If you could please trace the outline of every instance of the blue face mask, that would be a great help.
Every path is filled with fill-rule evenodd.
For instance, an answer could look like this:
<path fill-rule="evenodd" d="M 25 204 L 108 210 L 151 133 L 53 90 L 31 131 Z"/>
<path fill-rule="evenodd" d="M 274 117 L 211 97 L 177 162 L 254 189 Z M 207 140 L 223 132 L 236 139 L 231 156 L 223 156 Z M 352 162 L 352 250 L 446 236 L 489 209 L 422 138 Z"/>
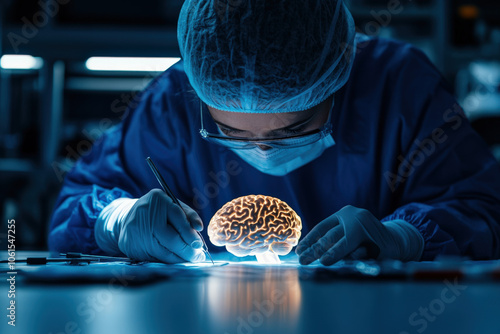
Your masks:
<path fill-rule="evenodd" d="M 247 149 L 230 149 L 242 159 L 255 168 L 264 173 L 276 176 L 283 176 L 303 166 L 319 157 L 326 149 L 335 145 L 335 142 L 331 134 L 331 126 L 330 122 L 333 106 L 332 102 L 327 122 L 320 132 L 322 138 L 307 145 L 313 137 L 318 134 L 303 137 L 299 139 L 289 139 L 295 146 L 299 143 L 299 147 L 294 147 L 286 148 L 286 144 L 281 148 L 275 147 L 267 150 L 263 150 L 258 147 Z M 304 145 L 300 146 L 301 141 Z"/>
<path fill-rule="evenodd" d="M 319 157 L 327 148 L 332 147 L 335 143 L 330 133 L 320 140 L 308 145 L 294 148 L 274 148 L 267 150 L 263 150 L 258 147 L 242 150 L 230 149 L 242 159 L 255 168 L 264 173 L 276 176 L 283 176 L 303 166 Z"/>

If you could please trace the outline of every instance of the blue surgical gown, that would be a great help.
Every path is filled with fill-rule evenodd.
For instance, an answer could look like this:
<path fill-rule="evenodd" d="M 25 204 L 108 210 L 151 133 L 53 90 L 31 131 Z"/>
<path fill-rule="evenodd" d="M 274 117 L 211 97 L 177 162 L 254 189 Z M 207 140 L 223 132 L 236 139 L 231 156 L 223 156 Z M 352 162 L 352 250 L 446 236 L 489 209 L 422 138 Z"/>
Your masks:
<path fill-rule="evenodd" d="M 333 134 L 336 144 L 310 163 L 282 177 L 263 174 L 242 160 L 231 151 L 203 140 L 200 136 L 200 103 L 188 81 L 181 61 L 156 78 L 141 94 L 137 102 L 133 101 L 127 116 L 122 122 L 105 133 L 66 176 L 52 219 L 49 237 L 50 250 L 75 251 L 96 254 L 102 253 L 94 239 L 94 223 L 105 205 L 120 197 L 140 197 L 159 185 L 144 159 L 150 155 L 172 190 L 180 200 L 197 210 L 206 225 L 222 205 L 239 196 L 257 194 L 274 196 L 287 202 L 303 219 L 303 237 L 318 223 L 347 205 L 367 209 L 382 221 L 402 219 L 414 225 L 424 237 L 425 245 L 422 260 L 431 260 L 440 254 L 468 256 L 475 259 L 500 258 L 500 167 L 482 140 L 472 129 L 443 78 L 422 52 L 407 44 L 390 40 L 358 37 L 358 45 L 351 74 L 345 86 L 335 93 L 332 115 Z M 224 250 L 209 243 L 205 228 L 203 233 L 211 251 Z"/>

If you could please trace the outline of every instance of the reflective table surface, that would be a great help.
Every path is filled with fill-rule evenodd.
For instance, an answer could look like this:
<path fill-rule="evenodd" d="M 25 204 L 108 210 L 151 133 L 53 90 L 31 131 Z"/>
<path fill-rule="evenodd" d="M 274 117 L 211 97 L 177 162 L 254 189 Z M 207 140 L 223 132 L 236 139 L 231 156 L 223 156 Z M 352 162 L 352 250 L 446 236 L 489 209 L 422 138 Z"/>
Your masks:
<path fill-rule="evenodd" d="M 221 333 L 486 333 L 500 333 L 500 280 L 497 275 L 499 262 L 485 262 L 480 266 L 490 268 L 487 276 L 477 274 L 478 269 L 471 266 L 429 263 L 417 265 L 423 270 L 403 266 L 396 262 L 384 265 L 371 262 L 344 263 L 328 268 L 319 265 L 299 266 L 294 255 L 286 257 L 281 265 L 261 265 L 249 258 L 244 261 L 225 255 L 215 254 L 216 265 L 207 263 L 182 265 L 107 263 L 71 265 L 60 263 L 38 266 L 18 264 L 15 285 L 15 327 L 8 325 L 9 285 L 6 265 L 1 266 L 0 300 L 1 314 L 0 333 Z"/>

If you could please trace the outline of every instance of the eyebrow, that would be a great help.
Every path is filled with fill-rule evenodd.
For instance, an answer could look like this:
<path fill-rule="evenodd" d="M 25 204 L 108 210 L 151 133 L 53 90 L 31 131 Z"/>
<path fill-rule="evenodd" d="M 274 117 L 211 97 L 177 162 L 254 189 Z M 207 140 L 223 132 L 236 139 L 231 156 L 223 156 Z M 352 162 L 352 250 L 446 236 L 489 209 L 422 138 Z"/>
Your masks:
<path fill-rule="evenodd" d="M 301 120 L 285 127 L 271 130 L 273 131 L 281 131 L 290 129 L 307 123 L 318 113 L 314 113 L 311 116 L 303 120 Z M 236 131 L 239 132 L 244 132 L 247 130 L 243 130 L 235 128 L 220 122 L 214 119 L 214 122 L 219 125 L 230 130 Z"/>

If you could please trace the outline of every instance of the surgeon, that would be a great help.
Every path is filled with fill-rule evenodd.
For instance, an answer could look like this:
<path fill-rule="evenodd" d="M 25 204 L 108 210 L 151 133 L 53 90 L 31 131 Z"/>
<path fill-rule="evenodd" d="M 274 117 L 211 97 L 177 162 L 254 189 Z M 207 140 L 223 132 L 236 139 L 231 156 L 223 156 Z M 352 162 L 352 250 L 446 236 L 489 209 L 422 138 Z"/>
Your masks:
<path fill-rule="evenodd" d="M 123 122 L 106 133 L 67 175 L 53 215 L 49 238 L 50 250 L 127 256 L 132 258 L 170 263 L 205 260 L 201 240 L 195 231 L 201 231 L 208 242 L 204 227 L 216 211 L 228 201 L 243 195 L 260 194 L 276 197 L 288 203 L 303 219 L 303 236 L 296 249 L 300 263 L 306 265 L 318 260 L 321 264 L 330 265 L 342 259 L 397 259 L 403 261 L 433 260 L 440 255 L 465 256 L 474 259 L 495 259 L 500 257 L 500 168 L 485 144 L 472 129 L 443 78 L 422 52 L 405 43 L 356 34 L 353 20 L 343 1 L 327 0 L 205 0 L 186 0 L 178 21 L 178 39 L 182 60 L 159 76 L 143 91 Z M 151 156 L 173 192 L 182 202 L 187 215 L 163 193 L 144 159 Z"/>

